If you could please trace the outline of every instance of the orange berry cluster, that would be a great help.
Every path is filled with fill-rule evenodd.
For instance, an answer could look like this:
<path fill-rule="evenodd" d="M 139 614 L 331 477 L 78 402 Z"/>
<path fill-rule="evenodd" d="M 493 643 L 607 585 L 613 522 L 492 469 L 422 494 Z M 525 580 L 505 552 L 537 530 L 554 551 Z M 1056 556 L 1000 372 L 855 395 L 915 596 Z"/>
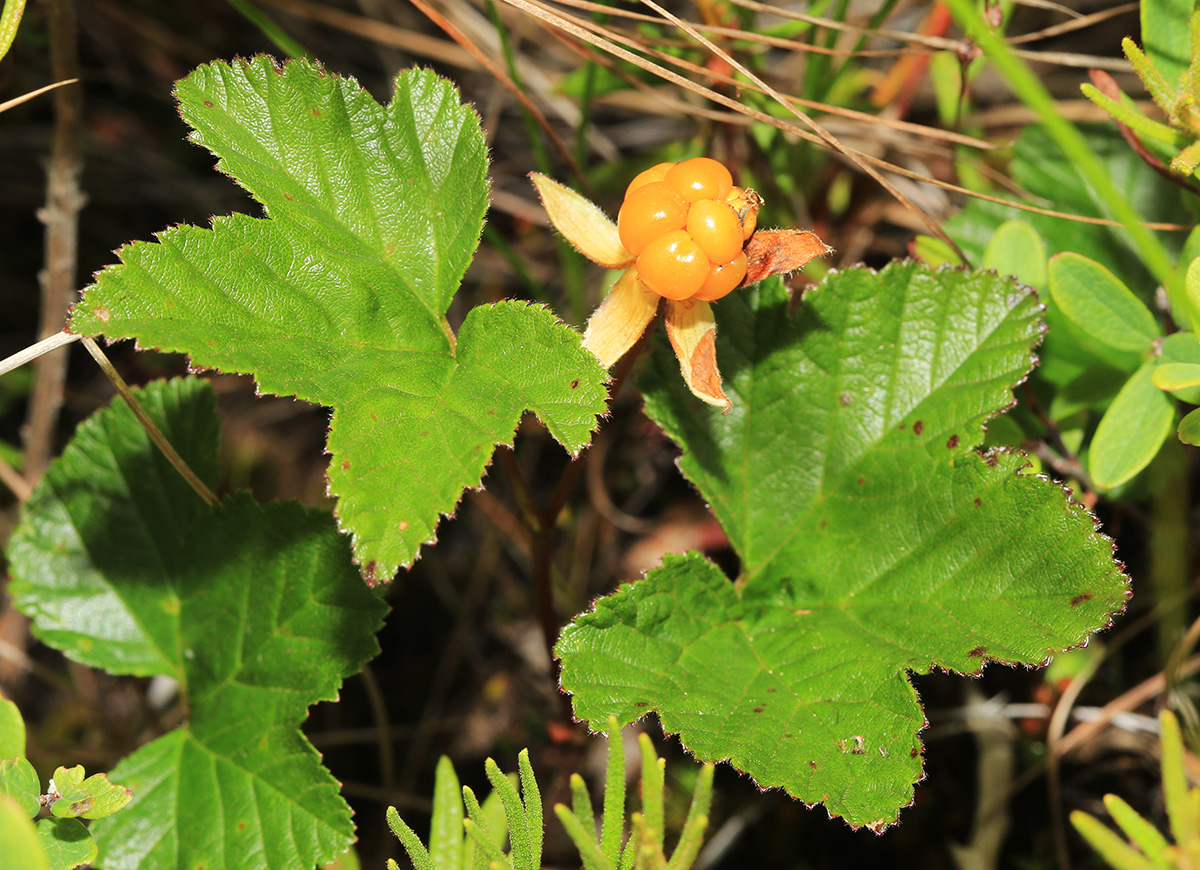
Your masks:
<path fill-rule="evenodd" d="M 755 229 L 753 217 L 740 218 L 738 208 L 745 203 L 743 190 L 733 186 L 730 171 L 718 161 L 707 158 L 696 158 L 677 163 L 661 163 L 639 174 L 631 181 L 618 217 L 619 240 L 636 259 L 637 274 L 650 289 L 669 300 L 694 299 L 712 302 L 724 297 L 740 284 L 748 268 L 742 245 Z"/>

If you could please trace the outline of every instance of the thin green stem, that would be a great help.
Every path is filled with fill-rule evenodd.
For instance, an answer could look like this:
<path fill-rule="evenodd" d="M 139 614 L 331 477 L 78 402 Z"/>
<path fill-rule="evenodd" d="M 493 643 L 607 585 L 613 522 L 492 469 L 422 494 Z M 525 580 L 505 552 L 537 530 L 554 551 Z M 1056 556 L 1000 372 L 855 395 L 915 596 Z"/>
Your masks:
<path fill-rule="evenodd" d="M 1176 319 L 1185 325 L 1188 318 L 1183 302 L 1182 283 L 1175 274 L 1173 261 L 1160 240 L 1141 224 L 1141 217 L 1117 187 L 1083 135 L 1061 112 L 1056 102 L 1039 79 L 1028 67 L 986 23 L 972 0 L 945 0 L 955 19 L 995 66 L 1021 101 L 1035 113 L 1047 132 L 1063 153 L 1075 166 L 1113 217 L 1124 225 L 1141 259 L 1152 274 L 1166 289 Z"/>
<path fill-rule="evenodd" d="M 212 505 L 216 505 L 218 501 L 217 497 L 188 465 L 169 442 L 138 401 L 132 390 L 120 375 L 105 354 L 92 338 L 84 336 L 80 340 L 99 365 L 118 393 L 127 403 L 151 439 L 169 461 L 203 500 Z"/>

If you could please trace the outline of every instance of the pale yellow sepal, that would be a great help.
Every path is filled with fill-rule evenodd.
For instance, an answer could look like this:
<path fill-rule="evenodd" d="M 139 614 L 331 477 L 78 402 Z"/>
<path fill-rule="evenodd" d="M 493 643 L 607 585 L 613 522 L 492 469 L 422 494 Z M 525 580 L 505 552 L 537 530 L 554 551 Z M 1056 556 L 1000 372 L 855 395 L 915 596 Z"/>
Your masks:
<path fill-rule="evenodd" d="M 657 313 L 660 296 L 652 291 L 639 279 L 636 268 L 631 266 L 617 281 L 608 295 L 589 320 L 584 335 L 583 346 L 597 357 L 604 368 L 609 368 L 635 344 Z"/>
<path fill-rule="evenodd" d="M 621 243 L 617 226 L 596 206 L 582 195 L 544 175 L 534 172 L 528 175 L 538 191 L 550 221 L 568 242 L 587 258 L 607 269 L 623 269 L 632 264 L 635 258 Z"/>
<path fill-rule="evenodd" d="M 692 299 L 666 302 L 665 323 L 667 333 L 680 364 L 683 377 L 692 394 L 706 403 L 722 408 L 727 413 L 733 404 L 724 393 L 715 355 L 715 342 L 716 326 L 712 308 L 708 302 Z"/>

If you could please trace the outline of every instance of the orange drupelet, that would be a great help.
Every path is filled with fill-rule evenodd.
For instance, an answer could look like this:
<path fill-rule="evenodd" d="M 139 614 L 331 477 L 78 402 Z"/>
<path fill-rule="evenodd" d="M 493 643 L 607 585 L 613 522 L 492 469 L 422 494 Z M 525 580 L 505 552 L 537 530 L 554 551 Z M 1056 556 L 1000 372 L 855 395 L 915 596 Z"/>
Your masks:
<path fill-rule="evenodd" d="M 662 182 L 652 182 L 640 186 L 628 195 L 618 215 L 618 231 L 621 242 L 631 254 L 638 255 L 651 241 L 669 231 L 682 229 L 686 222 L 688 204 L 678 196 L 670 186 Z"/>
<path fill-rule="evenodd" d="M 667 299 L 716 301 L 734 290 L 746 276 L 747 262 L 741 248 L 754 230 L 754 217 L 759 199 L 750 191 L 756 202 L 750 203 L 741 189 L 732 186 L 732 175 L 720 162 L 707 158 L 696 158 L 676 163 L 660 163 L 636 175 L 627 188 L 625 201 L 618 215 L 618 231 L 622 244 L 636 259 L 639 277 L 650 289 Z"/>

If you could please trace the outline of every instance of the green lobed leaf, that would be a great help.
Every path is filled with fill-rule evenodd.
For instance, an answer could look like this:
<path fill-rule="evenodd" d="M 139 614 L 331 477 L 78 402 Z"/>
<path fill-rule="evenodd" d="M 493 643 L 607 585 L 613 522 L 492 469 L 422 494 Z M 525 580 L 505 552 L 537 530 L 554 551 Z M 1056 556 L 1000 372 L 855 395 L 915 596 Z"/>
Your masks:
<path fill-rule="evenodd" d="M 1103 346 L 1119 352 L 1145 354 L 1161 333 L 1153 314 L 1113 273 L 1099 263 L 1074 253 L 1060 253 L 1050 260 L 1048 274 L 1050 292 L 1062 313 L 1092 339 Z"/>
<path fill-rule="evenodd" d="M 55 788 L 60 794 L 78 787 L 82 784 L 85 778 L 85 770 L 80 764 L 69 768 L 61 766 L 56 769 L 52 778 Z"/>
<path fill-rule="evenodd" d="M 136 242 L 119 251 L 122 263 L 102 270 L 72 314 L 71 330 L 115 339 L 135 336 L 141 346 L 188 353 L 194 366 L 255 374 L 261 390 L 331 406 L 329 485 L 342 527 L 352 535 L 354 554 L 368 580 L 385 580 L 417 558 L 420 545 L 433 541 L 440 516 L 452 513 L 465 487 L 477 485 L 497 443 L 510 443 L 521 412 L 533 409 L 569 452 L 585 446 L 606 401 L 605 374 L 574 332 L 544 307 L 509 301 L 470 310 L 456 338 L 445 313 L 477 245 L 487 204 L 486 149 L 477 114 L 461 102 L 454 86 L 425 69 L 400 72 L 391 103 L 381 107 L 355 82 L 298 59 L 278 68 L 269 56 L 203 66 L 177 84 L 176 94 L 194 140 L 219 156 L 219 167 L 243 184 L 264 206 L 265 220 L 239 215 L 214 218 L 210 229 L 182 225 L 161 232 L 154 243 Z"/>
<path fill-rule="evenodd" d="M 0 792 L 0 854 L 5 862 L 2 866 L 10 866 L 24 870 L 51 870 L 44 851 L 41 846 L 35 826 L 18 802 Z"/>
<path fill-rule="evenodd" d="M 49 866 L 50 870 L 68 870 L 95 861 L 98 854 L 98 847 L 87 827 L 76 819 L 46 818 L 37 820 L 36 831 Z"/>
<path fill-rule="evenodd" d="M 85 421 L 27 501 L 7 551 L 14 577 L 11 592 L 39 637 L 79 661 L 119 673 L 168 675 L 179 682 L 190 713 L 186 724 L 134 752 L 110 773 L 136 795 L 128 809 L 92 825 L 108 868 L 250 870 L 300 867 L 331 860 L 349 845 L 354 827 L 335 782 L 297 727 L 311 704 L 336 697 L 341 680 L 373 655 L 384 606 L 351 568 L 349 547 L 327 513 L 288 502 L 257 506 L 247 494 L 237 494 L 212 507 L 205 505 L 157 452 L 127 406 L 120 402 Z M 217 429 L 212 390 L 198 378 L 151 384 L 139 396 L 150 415 L 201 478 L 212 484 L 216 477 Z"/>
<path fill-rule="evenodd" d="M 60 797 L 51 807 L 51 811 L 54 816 L 62 818 L 83 818 L 91 820 L 103 818 L 119 811 L 129 804 L 132 799 L 132 793 L 125 787 L 109 782 L 106 774 L 96 774 L 69 788 L 59 787 Z"/>
<path fill-rule="evenodd" d="M 23 718 L 15 703 L 7 699 L 0 692 L 0 759 L 25 757 L 26 733 Z"/>
<path fill-rule="evenodd" d="M 921 776 L 921 708 L 905 673 L 944 669 L 976 674 L 988 660 L 1033 664 L 1082 642 L 1123 607 L 1128 585 L 1091 516 L 1046 479 L 1017 473 L 1027 461 L 1014 452 L 976 453 L 985 420 L 1012 401 L 1011 388 L 1026 375 L 1040 330 L 1037 301 L 1026 289 L 990 274 L 930 269 L 909 261 L 876 273 L 860 268 L 835 274 L 806 294 L 796 316 L 779 281 L 766 282 L 716 305 L 718 361 L 734 408 L 725 416 L 700 407 L 679 383 L 670 351 L 659 344 L 643 377 L 647 411 L 685 449 L 679 466 L 707 499 L 742 562 L 736 585 L 698 554 L 666 557 L 662 568 L 600 600 L 564 630 L 557 649 L 577 716 L 597 727 L 610 714 L 628 723 L 653 710 L 700 760 L 728 759 L 764 787 L 780 787 L 855 824 L 880 828 L 894 821 Z"/>
<path fill-rule="evenodd" d="M 0 797 L 7 797 L 15 801 L 30 818 L 35 817 L 40 810 L 41 785 L 36 771 L 28 760 L 23 755 L 19 757 L 0 759 Z"/>
<path fill-rule="evenodd" d="M 1129 481 L 1150 463 L 1170 433 L 1175 416 L 1175 403 L 1154 384 L 1156 361 L 1150 361 L 1129 378 L 1103 416 L 1092 439 L 1088 459 L 1089 470 L 1095 486 L 1108 489 Z"/>

